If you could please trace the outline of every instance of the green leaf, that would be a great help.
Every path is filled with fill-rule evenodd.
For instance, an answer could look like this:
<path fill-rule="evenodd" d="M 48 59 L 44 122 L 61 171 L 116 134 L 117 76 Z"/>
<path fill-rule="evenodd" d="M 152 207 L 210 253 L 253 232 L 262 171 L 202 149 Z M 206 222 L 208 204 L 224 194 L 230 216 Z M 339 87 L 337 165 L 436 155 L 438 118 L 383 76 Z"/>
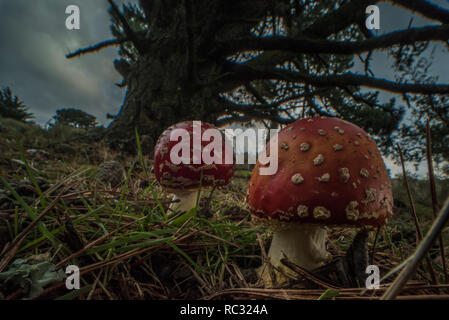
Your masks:
<path fill-rule="evenodd" d="M 54 264 L 47 261 L 38 262 L 33 264 L 28 263 L 28 259 L 16 259 L 9 267 L 7 271 L 0 273 L 0 288 L 2 287 L 15 290 L 20 289 L 24 291 L 28 298 L 34 298 L 43 292 L 45 286 L 62 281 L 66 278 L 66 276 L 63 270 L 56 270 L 56 266 Z"/>
<path fill-rule="evenodd" d="M 183 214 L 178 217 L 169 223 L 170 226 L 174 226 L 179 227 L 185 223 L 189 218 L 195 216 L 196 214 L 197 208 L 195 207 L 193 208 L 190 209 L 190 210 Z"/>
<path fill-rule="evenodd" d="M 324 300 L 331 299 L 338 296 L 341 293 L 337 290 L 332 289 L 328 289 L 316 300 Z"/>

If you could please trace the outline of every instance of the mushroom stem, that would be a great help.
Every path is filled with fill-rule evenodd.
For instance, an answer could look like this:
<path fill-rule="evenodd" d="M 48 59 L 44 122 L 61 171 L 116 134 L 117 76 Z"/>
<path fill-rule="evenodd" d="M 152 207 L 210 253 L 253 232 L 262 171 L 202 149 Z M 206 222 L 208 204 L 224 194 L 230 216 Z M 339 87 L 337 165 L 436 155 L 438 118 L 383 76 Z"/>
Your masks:
<path fill-rule="evenodd" d="M 174 196 L 172 200 L 177 202 L 172 202 L 170 206 L 170 209 L 175 212 L 182 211 L 188 211 L 196 206 L 196 200 L 197 198 L 198 190 L 186 190 L 178 191 L 178 190 L 174 192 L 173 193 Z M 178 200 L 180 201 L 175 201 Z"/>
<path fill-rule="evenodd" d="M 274 232 L 272 241 L 268 256 L 272 265 L 276 268 L 281 269 L 283 273 L 291 274 L 291 271 L 283 266 L 280 261 L 285 255 L 290 261 L 307 270 L 312 270 L 324 265 L 330 258 L 330 254 L 326 251 L 327 232 L 326 228 L 317 224 L 299 224 L 291 228 L 282 230 L 278 230 Z M 266 286 L 272 286 L 273 283 L 270 275 L 269 268 L 264 264 L 259 271 L 262 278 Z M 287 280 L 281 273 L 275 272 L 277 284 L 281 284 Z"/>

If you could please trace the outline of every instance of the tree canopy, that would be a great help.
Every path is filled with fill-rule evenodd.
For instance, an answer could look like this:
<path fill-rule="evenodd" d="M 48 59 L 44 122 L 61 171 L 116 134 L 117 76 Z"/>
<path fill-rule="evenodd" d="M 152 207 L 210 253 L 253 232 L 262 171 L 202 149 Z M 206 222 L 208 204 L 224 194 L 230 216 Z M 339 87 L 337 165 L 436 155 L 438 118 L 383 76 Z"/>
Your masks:
<path fill-rule="evenodd" d="M 26 121 L 32 118 L 32 114 L 27 112 L 28 109 L 22 101 L 15 95 L 13 95 L 11 90 L 9 87 L 5 87 L 0 93 L 0 116 L 6 118 L 10 118 L 21 121 Z"/>
<path fill-rule="evenodd" d="M 436 155 L 449 160 L 449 145 L 441 136 L 447 137 L 448 100 L 449 84 L 437 84 L 437 79 L 426 77 L 426 69 L 430 62 L 424 58 L 424 53 L 431 44 L 439 42 L 448 45 L 449 33 L 449 12 L 425 0 L 388 0 L 391 4 L 416 13 L 437 23 L 430 26 L 416 28 L 412 27 L 377 36 L 365 27 L 366 7 L 380 2 L 375 0 L 189 0 L 141 0 L 137 3 L 124 5 L 121 11 L 113 1 L 109 0 L 113 39 L 70 53 L 68 59 L 113 45 L 118 45 L 120 58 L 114 61 L 114 65 L 124 78 L 122 85 L 128 88 L 123 106 L 108 130 L 107 139 L 112 147 L 130 146 L 134 136 L 134 128 L 155 140 L 165 127 L 177 121 L 199 119 L 217 124 L 259 122 L 269 127 L 287 124 L 301 117 L 318 115 L 337 116 L 356 123 L 375 136 L 384 152 L 391 152 L 394 143 L 400 141 L 410 148 L 409 159 L 419 159 L 422 155 L 424 136 L 422 123 L 428 118 L 432 122 Z M 373 53 L 378 50 L 387 51 L 395 60 L 396 79 L 383 79 L 376 77 L 372 69 Z M 380 103 L 379 95 L 384 90 L 398 96 L 387 103 Z M 362 63 L 364 71 L 356 74 L 352 70 L 356 59 Z"/>
<path fill-rule="evenodd" d="M 96 117 L 85 112 L 81 110 L 73 108 L 68 108 L 64 109 L 58 109 L 53 117 L 55 124 L 53 125 L 66 125 L 71 127 L 85 129 L 94 128 L 97 124 Z"/>

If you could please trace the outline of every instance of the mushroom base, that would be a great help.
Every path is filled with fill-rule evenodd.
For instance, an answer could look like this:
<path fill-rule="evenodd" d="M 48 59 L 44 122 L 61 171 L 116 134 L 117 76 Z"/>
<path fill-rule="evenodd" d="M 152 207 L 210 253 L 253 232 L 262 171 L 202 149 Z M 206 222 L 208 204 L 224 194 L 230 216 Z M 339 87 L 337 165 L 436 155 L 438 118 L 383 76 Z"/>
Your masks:
<path fill-rule="evenodd" d="M 188 211 L 196 206 L 196 201 L 198 192 L 197 188 L 192 190 L 175 190 L 177 191 L 172 190 L 173 195 L 173 199 L 172 200 L 177 202 L 172 202 L 169 208 L 173 211 L 175 212 L 182 211 Z M 180 201 L 175 201 L 178 200 Z"/>
<path fill-rule="evenodd" d="M 290 261 L 307 270 L 312 270 L 320 267 L 330 260 L 331 256 L 326 249 L 327 233 L 327 229 L 321 225 L 307 224 L 299 224 L 287 229 L 274 231 L 272 242 L 269 251 L 268 256 L 271 262 L 271 266 L 265 263 L 259 268 L 259 275 L 264 283 L 265 287 L 272 287 L 276 285 L 281 285 L 287 281 L 288 277 L 283 274 L 294 275 L 292 271 L 283 265 L 280 261 L 285 255 Z M 280 270 L 280 272 L 275 270 L 275 268 Z M 275 275 L 275 279 L 271 278 Z"/>

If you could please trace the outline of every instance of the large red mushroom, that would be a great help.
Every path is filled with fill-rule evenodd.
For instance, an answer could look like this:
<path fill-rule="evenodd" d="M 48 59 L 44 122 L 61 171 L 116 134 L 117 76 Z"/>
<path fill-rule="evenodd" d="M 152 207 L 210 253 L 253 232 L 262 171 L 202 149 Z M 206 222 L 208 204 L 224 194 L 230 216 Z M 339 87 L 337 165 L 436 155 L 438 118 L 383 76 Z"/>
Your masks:
<path fill-rule="evenodd" d="M 223 133 L 213 125 L 205 122 L 195 121 L 184 121 L 171 126 L 164 131 L 157 141 L 154 152 L 154 173 L 157 180 L 166 190 L 174 194 L 173 202 L 169 209 L 176 211 L 187 211 L 195 207 L 200 181 L 202 188 L 209 188 L 215 186 L 223 186 L 229 183 L 234 174 L 233 153 L 232 145 Z"/>
<path fill-rule="evenodd" d="M 273 175 L 261 175 L 259 169 L 264 165 L 256 163 L 249 185 L 247 200 L 254 221 L 269 226 L 274 232 L 268 256 L 273 267 L 281 267 L 280 259 L 284 253 L 290 261 L 308 270 L 312 270 L 323 265 L 330 257 L 326 249 L 327 235 L 326 226 L 338 225 L 359 226 L 376 226 L 384 224 L 392 213 L 393 200 L 390 180 L 381 155 L 374 140 L 361 128 L 349 122 L 337 118 L 315 117 L 296 121 L 278 132 L 278 171 Z M 265 284 L 272 284 L 265 263 L 260 271 Z M 282 277 L 279 273 L 274 273 L 279 277 L 278 282 L 283 282 Z M 266 152 L 270 152 L 268 143 Z"/>

